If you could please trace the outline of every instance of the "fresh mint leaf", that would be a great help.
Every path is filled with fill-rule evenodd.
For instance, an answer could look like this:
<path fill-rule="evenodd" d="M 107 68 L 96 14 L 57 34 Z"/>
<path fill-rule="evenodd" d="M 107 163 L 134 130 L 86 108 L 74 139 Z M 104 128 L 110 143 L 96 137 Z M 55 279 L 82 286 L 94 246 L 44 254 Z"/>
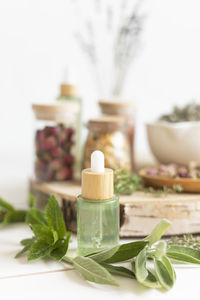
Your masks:
<path fill-rule="evenodd" d="M 6 225 L 11 222 L 12 216 L 14 211 L 7 211 L 4 216 L 3 219 L 3 220 L 0 224 L 0 230 L 2 228 Z"/>
<path fill-rule="evenodd" d="M 190 263 L 196 264 L 200 264 L 200 250 L 189 248 L 191 247 L 181 246 L 177 246 L 171 245 L 173 246 L 169 246 L 167 250 L 167 257 L 178 261 Z"/>
<path fill-rule="evenodd" d="M 10 223 L 23 222 L 25 222 L 27 211 L 23 210 L 13 210 L 15 211 L 11 211 L 11 214 L 9 220 Z"/>
<path fill-rule="evenodd" d="M 39 224 L 33 224 L 32 223 L 31 228 L 35 235 L 39 240 L 45 241 L 49 244 L 53 244 L 55 242 L 53 233 L 52 231 L 48 226 Z"/>
<path fill-rule="evenodd" d="M 149 245 L 150 246 L 151 246 L 160 239 L 166 230 L 171 226 L 171 222 L 170 221 L 166 219 L 162 219 L 160 223 L 158 223 L 149 236 L 148 236 L 143 240 L 148 241 Z"/>
<path fill-rule="evenodd" d="M 40 240 L 38 241 L 37 241 L 33 244 L 31 246 L 28 251 L 28 255 L 27 256 L 29 261 L 34 260 L 40 258 L 42 258 L 48 255 L 49 255 L 50 252 L 53 246 L 44 241 Z"/>
<path fill-rule="evenodd" d="M 63 215 L 56 199 L 55 196 L 51 196 L 48 203 L 46 207 L 46 216 L 48 224 L 51 228 L 57 232 L 59 238 L 63 239 L 66 233 L 66 228 L 64 220 Z"/>
<path fill-rule="evenodd" d="M 101 263 L 102 266 L 108 271 L 112 274 L 121 276 L 129 278 L 135 278 L 135 276 L 133 272 L 134 271 L 132 271 L 127 268 L 121 266 L 117 266 L 104 263 Z"/>
<path fill-rule="evenodd" d="M 31 194 L 29 194 L 29 207 L 31 208 L 35 207 L 35 197 Z"/>
<path fill-rule="evenodd" d="M 58 261 L 59 261 L 63 258 L 66 253 L 68 249 L 69 241 L 71 236 L 71 232 L 70 234 L 69 232 L 66 239 L 59 240 L 54 244 L 53 249 L 50 254 L 50 257 L 55 260 Z"/>
<path fill-rule="evenodd" d="M 88 257 L 83 257 L 79 256 L 72 260 L 73 262 L 73 266 L 74 266 L 76 270 L 78 270 L 85 280 L 87 280 L 95 283 L 112 285 L 117 286 L 118 286 L 118 284 L 114 277 L 103 267 L 99 264 L 90 258 Z"/>
<path fill-rule="evenodd" d="M 159 281 L 163 288 L 167 289 L 168 290 L 173 287 L 174 282 L 169 272 L 168 273 L 168 268 L 166 268 L 165 264 L 160 260 L 156 258 L 154 258 L 154 264 L 156 275 Z"/>
<path fill-rule="evenodd" d="M 13 211 L 14 209 L 13 205 L 12 205 L 6 201 L 4 199 L 0 198 L 0 208 L 2 208 L 8 211 Z"/>
<path fill-rule="evenodd" d="M 35 237 L 31 237 L 33 238 L 24 239 L 19 242 L 24 246 L 32 244 L 36 239 Z"/>
<path fill-rule="evenodd" d="M 35 208 L 30 208 L 27 214 L 26 219 L 26 223 L 31 225 L 35 224 L 48 225 L 47 221 L 45 217 L 45 213 Z"/>
<path fill-rule="evenodd" d="M 15 258 L 19 258 L 20 257 L 27 252 L 35 241 L 35 240 L 34 236 L 33 238 L 24 240 L 21 241 L 21 244 L 25 246 L 24 247 L 21 251 L 16 254 Z"/>

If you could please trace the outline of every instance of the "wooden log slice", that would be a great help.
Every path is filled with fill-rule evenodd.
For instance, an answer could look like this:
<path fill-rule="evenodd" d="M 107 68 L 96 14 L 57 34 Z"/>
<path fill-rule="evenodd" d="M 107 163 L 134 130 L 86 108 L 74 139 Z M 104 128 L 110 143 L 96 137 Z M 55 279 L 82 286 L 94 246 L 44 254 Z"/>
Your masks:
<path fill-rule="evenodd" d="M 172 226 L 167 230 L 166 235 L 176 235 L 192 233 L 200 233 L 200 194 L 169 194 L 164 197 L 157 197 L 154 195 L 141 192 L 136 192 L 130 196 L 120 196 L 120 237 L 140 237 L 148 235 L 159 221 L 163 218 L 167 218 L 172 222 Z M 81 186 L 77 183 L 39 183 L 31 182 L 30 186 L 30 190 L 36 197 L 36 204 L 40 209 L 44 208 L 48 200 L 49 195 L 54 194 L 56 197 L 63 211 L 68 230 L 76 232 L 76 197 L 81 193 Z"/>

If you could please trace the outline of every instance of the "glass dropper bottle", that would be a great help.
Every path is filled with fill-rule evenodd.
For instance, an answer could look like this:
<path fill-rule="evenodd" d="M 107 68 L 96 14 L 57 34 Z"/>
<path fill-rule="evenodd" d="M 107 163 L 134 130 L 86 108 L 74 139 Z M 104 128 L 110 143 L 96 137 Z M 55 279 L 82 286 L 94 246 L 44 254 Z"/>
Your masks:
<path fill-rule="evenodd" d="M 78 248 L 78 255 L 85 255 L 110 248 L 118 244 L 119 240 L 119 200 L 118 196 L 113 194 L 113 170 L 111 169 L 104 168 L 104 155 L 101 151 L 95 150 L 91 156 L 91 168 L 85 169 L 82 172 L 82 195 L 79 195 L 77 199 L 77 226 Z"/>

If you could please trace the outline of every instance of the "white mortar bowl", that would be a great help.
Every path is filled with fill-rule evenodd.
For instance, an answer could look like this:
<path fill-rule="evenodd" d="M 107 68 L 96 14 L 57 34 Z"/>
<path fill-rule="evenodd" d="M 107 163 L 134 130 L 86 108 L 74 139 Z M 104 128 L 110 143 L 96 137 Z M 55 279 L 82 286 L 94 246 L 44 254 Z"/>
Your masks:
<path fill-rule="evenodd" d="M 159 162 L 166 164 L 169 163 L 187 164 L 191 161 L 195 161 L 200 162 L 200 120 L 195 122 L 190 122 L 170 123 L 164 122 L 150 123 L 146 124 L 147 134 L 150 147 L 152 152 Z"/>

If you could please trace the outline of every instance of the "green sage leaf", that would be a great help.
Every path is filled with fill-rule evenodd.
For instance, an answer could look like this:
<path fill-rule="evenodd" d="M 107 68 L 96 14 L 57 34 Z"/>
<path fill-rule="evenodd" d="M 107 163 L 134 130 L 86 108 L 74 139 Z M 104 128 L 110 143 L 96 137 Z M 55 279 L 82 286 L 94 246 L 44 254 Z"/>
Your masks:
<path fill-rule="evenodd" d="M 46 214 L 48 225 L 54 230 L 58 233 L 58 237 L 62 239 L 65 236 L 66 232 L 66 228 L 63 216 L 61 210 L 55 197 L 56 196 L 51 196 L 48 203 L 46 207 Z"/>
<path fill-rule="evenodd" d="M 160 258 L 166 254 L 167 248 L 167 243 L 165 241 L 161 241 L 156 245 L 155 250 L 155 256 L 158 258 Z"/>
<path fill-rule="evenodd" d="M 167 257 L 168 257 L 175 260 L 188 263 L 196 264 L 200 264 L 200 250 L 190 248 L 190 247 L 183 246 L 179 246 L 171 245 L 173 246 L 169 246 L 167 250 Z"/>
<path fill-rule="evenodd" d="M 158 282 L 156 277 L 148 270 L 148 275 L 145 280 L 141 283 L 144 286 L 150 288 L 155 288 L 160 289 L 162 287 L 160 283 Z"/>
<path fill-rule="evenodd" d="M 102 262 L 107 260 L 111 258 L 119 249 L 120 245 L 118 245 L 116 246 L 111 248 L 107 250 L 104 250 L 99 252 L 93 253 L 87 256 L 98 262 Z"/>
<path fill-rule="evenodd" d="M 162 219 L 160 223 L 158 223 L 149 236 L 147 236 L 144 240 L 144 241 L 148 241 L 149 245 L 150 246 L 151 246 L 160 239 L 166 230 L 171 226 L 171 222 L 166 219 Z"/>
<path fill-rule="evenodd" d="M 146 267 L 147 253 L 145 248 L 141 251 L 140 251 L 136 258 L 135 265 L 135 273 L 137 280 L 141 283 L 146 279 L 148 275 L 148 271 Z"/>
<path fill-rule="evenodd" d="M 65 255 L 68 249 L 69 242 L 71 235 L 71 233 L 68 233 L 67 238 L 62 240 L 59 240 L 54 244 L 53 249 L 50 254 L 50 257 L 55 260 L 58 261 L 60 261 Z"/>
<path fill-rule="evenodd" d="M 99 253 L 91 255 L 92 256 L 89 257 L 98 262 L 113 263 L 115 263 L 128 260 L 134 257 L 146 246 L 147 242 L 143 241 L 136 241 L 138 242 L 133 242 L 120 245 L 119 245 L 107 250 L 99 252 Z"/>
<path fill-rule="evenodd" d="M 35 208 L 30 208 L 27 214 L 26 219 L 26 223 L 31 225 L 35 224 L 48 225 L 48 224 L 45 217 L 45 213 Z"/>
<path fill-rule="evenodd" d="M 127 268 L 121 266 L 117 266 L 104 263 L 101 263 L 102 266 L 106 269 L 112 274 L 121 276 L 129 278 L 135 278 L 135 276 L 133 272 L 134 271 L 132 271 Z"/>
<path fill-rule="evenodd" d="M 118 284 L 114 277 L 102 266 L 95 261 L 88 257 L 83 257 L 79 256 L 74 259 L 73 260 L 73 266 L 74 266 L 76 270 L 78 270 L 83 277 L 85 279 L 92 282 L 100 284 L 106 284 L 111 285 L 118 286 Z"/>
<path fill-rule="evenodd" d="M 168 290 L 173 287 L 174 282 L 173 281 L 168 271 L 168 270 L 165 265 L 162 261 L 156 258 L 154 258 L 154 263 L 156 275 L 159 281 L 163 288 L 167 289 Z"/>
<path fill-rule="evenodd" d="M 159 282 L 158 282 L 156 277 L 153 275 L 151 271 L 146 268 L 147 272 L 148 272 L 148 274 L 144 281 L 138 282 L 141 284 L 146 287 L 151 288 L 157 288 L 157 289 L 161 288 L 161 286 Z M 134 272 L 135 275 L 136 272 L 135 261 L 134 259 L 131 263 L 133 272 Z M 144 266 L 146 267 L 146 265 Z"/>
<path fill-rule="evenodd" d="M 29 261 L 34 260 L 36 259 L 45 257 L 45 256 L 49 255 L 50 251 L 51 251 L 52 245 L 49 245 L 47 242 L 39 240 L 40 241 L 38 241 L 31 245 L 30 249 L 28 250 L 28 254 L 27 256 Z"/>
<path fill-rule="evenodd" d="M 174 269 L 171 263 L 167 257 L 166 256 L 162 256 L 162 261 L 164 264 L 173 282 L 177 281 L 176 280 L 176 274 Z"/>

